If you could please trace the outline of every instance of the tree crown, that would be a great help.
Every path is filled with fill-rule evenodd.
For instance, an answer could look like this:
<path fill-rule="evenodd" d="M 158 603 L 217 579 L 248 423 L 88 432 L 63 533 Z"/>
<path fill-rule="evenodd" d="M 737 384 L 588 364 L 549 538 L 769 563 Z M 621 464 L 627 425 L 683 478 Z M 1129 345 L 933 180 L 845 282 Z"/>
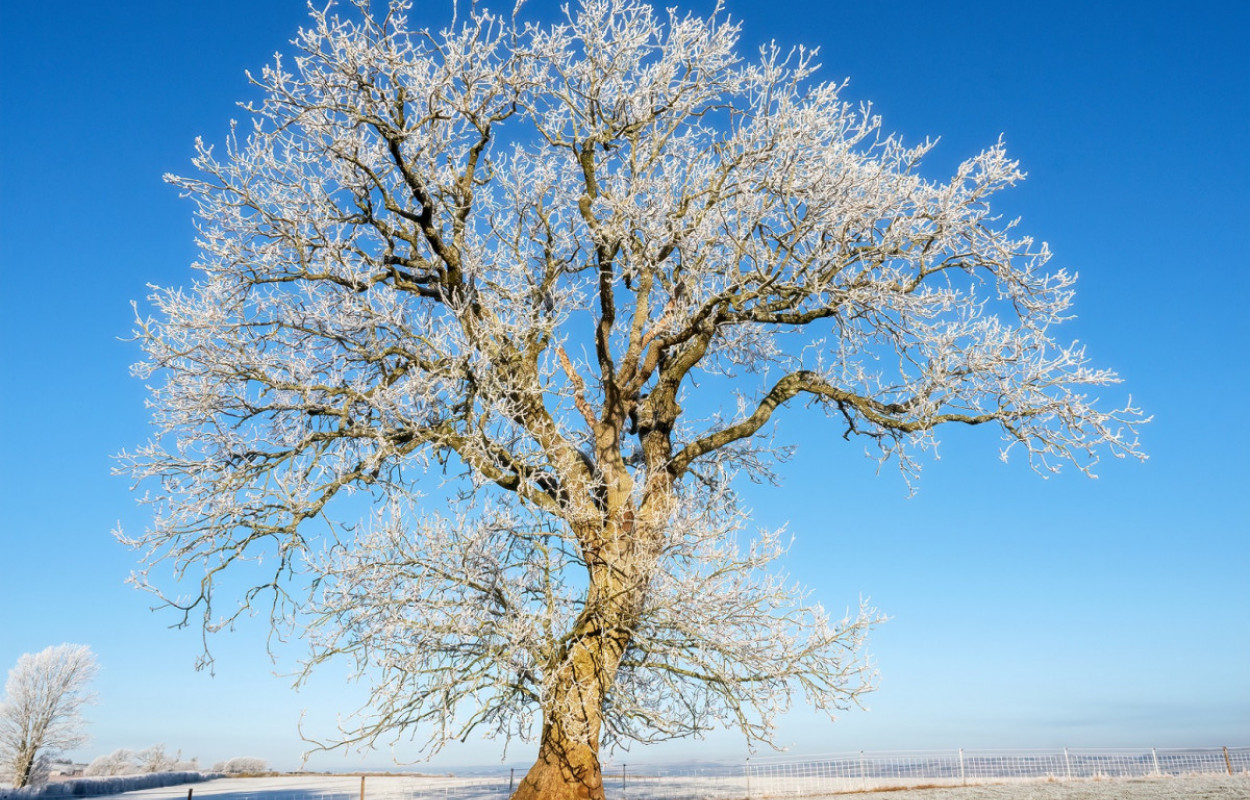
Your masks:
<path fill-rule="evenodd" d="M 272 590 L 276 619 L 310 614 L 316 662 L 346 652 L 379 674 L 375 717 L 361 726 L 361 738 L 438 719 L 444 709 L 477 702 L 463 727 L 438 729 L 433 747 L 478 726 L 508 734 L 525 731 L 571 646 L 569 627 L 599 601 L 595 590 L 625 574 L 641 598 L 613 624 L 630 628 L 605 735 L 644 739 L 697 732 L 722 719 L 766 741 L 778 703 L 796 683 L 829 708 L 854 699 L 868 673 L 857 653 L 871 612 L 834 624 L 775 579 L 752 577 L 780 551 L 774 537 L 755 547 L 735 541 L 745 519 L 731 488 L 735 474 L 768 477 L 778 451 L 766 434 L 781 407 L 807 401 L 909 472 L 943 425 L 995 425 L 1043 471 L 1068 463 L 1088 472 L 1102 454 L 1139 456 L 1135 408 L 1104 410 L 1086 392 L 1118 380 L 1052 335 L 1071 307 L 1073 275 L 1044 269 L 1050 252 L 993 215 L 988 199 L 1024 176 L 1000 142 L 963 163 L 948 180 L 923 178 L 919 167 L 932 142 L 911 146 L 884 132 L 871 108 L 844 100 L 844 84 L 816 82 L 816 51 L 766 48 L 752 61 L 737 54 L 740 28 L 718 9 L 707 18 L 656 11 L 638 0 L 586 0 L 546 27 L 480 9 L 439 33 L 410 27 L 406 1 L 375 15 L 363 0 L 347 15 L 314 10 L 291 63 L 281 57 L 253 79 L 264 95 L 218 151 L 198 142 L 195 177 L 169 178 L 197 203 L 201 276 L 192 290 L 155 290 L 156 316 L 139 320 L 159 437 L 124 460 L 134 477 L 155 480 L 153 528 L 129 542 L 199 580 L 197 592 L 170 602 L 217 628 Z M 220 570 L 263 552 L 278 564 L 224 619 L 213 613 L 213 589 Z M 431 473 L 464 478 L 449 516 L 432 515 L 417 487 Z M 381 512 L 357 529 L 332 522 L 353 491 L 378 499 Z M 333 544 L 324 554 L 310 547 L 309 529 L 327 522 Z M 313 599 L 287 593 L 286 576 L 309 573 Z"/>
<path fill-rule="evenodd" d="M 0 705 L 0 768 L 17 788 L 46 781 L 51 758 L 86 743 L 82 708 L 95 700 L 87 689 L 98 670 L 94 655 L 86 645 L 62 644 L 22 655 L 8 674 L 3 701 Z"/>

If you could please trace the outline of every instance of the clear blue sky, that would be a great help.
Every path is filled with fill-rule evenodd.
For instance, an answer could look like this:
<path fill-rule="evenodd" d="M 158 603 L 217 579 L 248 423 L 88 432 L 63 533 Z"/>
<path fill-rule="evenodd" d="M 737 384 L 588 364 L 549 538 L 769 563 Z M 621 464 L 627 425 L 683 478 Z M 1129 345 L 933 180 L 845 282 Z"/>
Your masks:
<path fill-rule="evenodd" d="M 1080 272 L 1076 320 L 1066 327 L 1156 420 L 1143 432 L 1149 463 L 1106 463 L 1097 482 L 1070 473 L 1044 482 L 1019 463 L 1000 464 L 993 435 L 953 431 L 910 500 L 897 474 L 881 474 L 831 425 L 792 415 L 779 430 L 802 445 L 781 487 L 749 495 L 761 525 L 788 523 L 797 540 L 787 567 L 828 606 L 840 609 L 867 594 L 894 619 L 873 640 L 882 683 L 869 706 L 831 725 L 797 712 L 781 733 L 802 754 L 864 749 L 1250 744 L 1250 430 L 1241 415 L 1250 389 L 1250 55 L 1250 5 L 1242 2 L 1107 3 L 805 2 L 728 0 L 750 47 L 769 40 L 822 46 L 825 78 L 851 77 L 850 98 L 874 101 L 887 126 L 911 139 L 943 137 L 928 170 L 938 176 L 1002 134 L 1031 177 L 999 205 L 1057 253 L 1054 263 Z M 143 387 L 127 373 L 140 353 L 123 339 L 147 283 L 188 284 L 193 251 L 190 204 L 160 180 L 164 172 L 187 172 L 195 135 L 218 141 L 248 90 L 242 70 L 258 69 L 289 40 L 306 15 L 301 0 L 0 2 L 0 419 L 0 672 L 24 653 L 66 641 L 90 644 L 102 664 L 86 757 L 162 742 L 208 761 L 248 754 L 293 768 L 303 747 L 295 732 L 302 708 L 314 733 L 354 706 L 358 693 L 331 672 L 297 695 L 266 656 L 259 625 L 216 639 L 217 677 L 193 671 L 197 633 L 167 630 L 171 617 L 148 612 L 149 599 L 122 584 L 136 559 L 109 536 L 116 522 L 137 530 L 145 524 L 124 480 L 110 476 L 110 455 L 147 437 Z M 628 759 L 744 756 L 741 739 L 729 736 L 630 755 Z M 438 764 L 497 763 L 497 745 L 473 743 L 443 756 Z M 339 768 L 361 762 L 322 758 L 313 765 Z M 550 14 L 554 2 L 530 0 L 532 13 Z"/>

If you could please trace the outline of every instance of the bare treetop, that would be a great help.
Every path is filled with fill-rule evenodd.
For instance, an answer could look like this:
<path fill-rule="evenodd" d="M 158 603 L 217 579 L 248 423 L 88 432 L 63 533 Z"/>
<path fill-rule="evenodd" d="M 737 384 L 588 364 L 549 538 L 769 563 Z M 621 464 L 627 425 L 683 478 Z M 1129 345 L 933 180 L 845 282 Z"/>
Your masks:
<path fill-rule="evenodd" d="M 738 535 L 747 521 L 731 490 L 735 474 L 769 477 L 777 450 L 768 435 L 775 413 L 800 401 L 825 411 L 834 432 L 863 439 L 909 474 L 944 424 L 994 425 L 1043 472 L 1068 464 L 1088 472 L 1103 454 L 1139 456 L 1134 408 L 1107 409 L 1088 393 L 1118 380 L 1053 334 L 1070 309 L 1073 275 L 1047 269 L 1048 250 L 994 216 L 988 198 L 1024 177 L 1000 141 L 941 181 L 920 174 L 930 142 L 905 146 L 867 107 L 843 100 L 844 85 L 815 81 L 816 51 L 767 48 L 749 61 L 737 53 L 740 28 L 718 9 L 706 18 L 656 10 L 636 0 L 586 0 L 549 27 L 479 9 L 441 33 L 411 26 L 409 4 L 393 2 L 385 14 L 314 12 L 293 59 L 278 58 L 254 80 L 264 95 L 221 149 L 198 143 L 197 176 L 169 178 L 197 203 L 202 273 L 192 290 L 155 290 L 156 315 L 140 322 L 158 437 L 125 460 L 136 479 L 152 479 L 153 528 L 132 540 L 150 564 L 167 561 L 200 589 L 171 602 L 215 628 L 238 614 L 213 608 L 218 571 L 263 554 L 277 567 L 246 596 L 239 612 L 272 590 L 274 621 L 310 626 L 313 662 L 348 654 L 375 682 L 374 698 L 351 742 L 419 729 L 433 749 L 476 728 L 528 737 L 539 713 L 543 753 L 523 792 L 542 792 L 544 763 L 596 786 L 599 742 L 687 735 L 725 722 L 764 742 L 795 687 L 832 713 L 867 687 L 859 647 L 871 610 L 830 625 L 823 611 L 757 571 L 781 551 L 774 535 L 754 546 Z M 428 475 L 462 480 L 446 515 L 418 495 Z M 363 491 L 379 512 L 355 527 L 348 495 Z M 312 578 L 313 594 L 288 593 L 295 573 Z"/>

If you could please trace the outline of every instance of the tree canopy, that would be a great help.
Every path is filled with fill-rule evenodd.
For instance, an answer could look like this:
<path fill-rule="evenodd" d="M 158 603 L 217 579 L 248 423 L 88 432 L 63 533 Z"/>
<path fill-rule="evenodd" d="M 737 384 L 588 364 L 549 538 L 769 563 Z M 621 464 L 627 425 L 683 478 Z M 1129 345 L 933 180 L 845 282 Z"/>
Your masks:
<path fill-rule="evenodd" d="M 212 630 L 259 606 L 309 638 L 309 665 L 346 656 L 372 681 L 372 697 L 342 741 L 420 734 L 430 751 L 475 731 L 540 739 L 540 758 L 517 796 L 603 796 L 597 756 L 601 743 L 688 736 L 725 723 L 764 743 L 795 690 L 832 715 L 872 685 L 860 647 L 876 613 L 866 607 L 835 623 L 804 592 L 764 569 L 785 549 L 775 533 L 753 537 L 733 487 L 736 478 L 773 479 L 773 416 L 800 402 L 826 413 L 834 430 L 914 473 L 918 455 L 949 425 L 993 425 L 1042 472 L 1069 464 L 1088 472 L 1103 454 L 1138 456 L 1136 409 L 1107 407 L 1088 393 L 1119 380 L 1053 333 L 1070 312 L 1074 275 L 1047 267 L 1049 250 L 993 214 L 989 198 L 1024 177 L 1000 140 L 939 181 L 920 172 L 932 142 L 909 145 L 886 133 L 870 107 L 845 101 L 843 84 L 816 81 L 816 51 L 767 47 L 753 60 L 738 54 L 739 24 L 723 15 L 661 14 L 640 0 L 584 0 L 552 26 L 480 9 L 437 33 L 413 26 L 406 1 L 313 12 L 292 59 L 279 57 L 254 80 L 262 95 L 220 148 L 198 142 L 194 176 L 169 179 L 196 202 L 201 254 L 193 288 L 154 290 L 154 314 L 139 321 L 157 437 L 124 459 L 128 472 L 151 487 L 152 527 L 127 541 L 198 589 L 168 601 Z M 223 569 L 262 569 L 239 603 L 223 610 L 214 593 Z"/>

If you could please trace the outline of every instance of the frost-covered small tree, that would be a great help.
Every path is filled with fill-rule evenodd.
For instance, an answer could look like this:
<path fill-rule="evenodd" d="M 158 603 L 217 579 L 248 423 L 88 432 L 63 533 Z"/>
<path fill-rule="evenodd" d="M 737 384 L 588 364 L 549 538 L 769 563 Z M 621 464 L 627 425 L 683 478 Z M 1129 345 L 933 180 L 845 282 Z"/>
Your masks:
<path fill-rule="evenodd" d="M 199 771 L 198 759 L 194 758 L 188 761 L 182 759 L 181 750 L 171 756 L 165 752 L 165 745 L 160 743 L 139 751 L 122 748 L 96 758 L 87 766 L 84 772 L 85 776 L 114 776 L 181 771 Z"/>
<path fill-rule="evenodd" d="M 173 756 L 166 754 L 164 743 L 154 745 L 136 753 L 135 758 L 137 770 L 142 773 L 157 773 L 173 771 L 178 768 L 181 758 L 180 752 Z"/>
<path fill-rule="evenodd" d="M 125 748 L 119 748 L 108 754 L 99 756 L 92 760 L 84 770 L 84 775 L 90 777 L 104 777 L 128 775 L 135 774 L 141 771 L 136 761 L 136 753 L 132 750 Z"/>
<path fill-rule="evenodd" d="M 845 102 L 841 85 L 815 81 L 815 52 L 766 48 L 753 60 L 737 54 L 739 28 L 718 9 L 707 17 L 658 13 L 640 0 L 584 0 L 553 26 L 475 8 L 441 33 L 413 26 L 405 1 L 376 12 L 364 0 L 340 13 L 315 11 L 291 61 L 280 58 L 254 80 L 262 95 L 220 149 L 199 144 L 195 176 L 170 179 L 197 203 L 202 257 L 194 289 L 156 290 L 154 315 L 139 320 L 158 436 L 124 460 L 131 475 L 151 486 L 152 528 L 128 541 L 196 587 L 168 601 L 212 631 L 259 607 L 312 642 L 307 670 L 331 658 L 350 658 L 372 685 L 371 700 L 335 743 L 370 745 L 382 737 L 422 736 L 428 752 L 475 732 L 538 739 L 538 756 L 517 797 L 602 797 L 600 746 L 697 735 L 719 724 L 739 728 L 751 742 L 766 742 L 795 691 L 831 716 L 872 685 L 860 647 L 875 613 L 863 608 L 838 622 L 767 568 L 781 550 L 776 534 L 748 535 L 734 478 L 771 478 L 773 416 L 800 404 L 832 417 L 835 432 L 860 439 L 910 473 L 941 427 L 987 424 L 1045 471 L 1067 462 L 1087 472 L 1102 454 L 1137 455 L 1135 410 L 1107 408 L 1086 393 L 1117 379 L 1053 336 L 1069 309 L 1073 275 L 1044 269 L 1049 253 L 991 213 L 989 197 L 1023 177 L 1000 143 L 964 162 L 948 180 L 923 178 L 919 164 L 929 148 L 886 135 L 870 109 Z M 255 575 L 240 604 L 222 608 L 216 593 L 223 569 Z"/>
<path fill-rule="evenodd" d="M 78 747 L 86 741 L 82 708 L 93 700 L 87 689 L 98 668 L 92 651 L 85 645 L 63 644 L 49 647 L 37 653 L 24 654 L 9 673 L 5 686 L 5 695 L 0 705 L 0 773 L 17 788 L 46 781 L 49 761 L 60 753 Z"/>
<path fill-rule="evenodd" d="M 237 757 L 227 760 L 213 764 L 212 771 L 235 775 L 265 773 L 268 769 L 268 763 L 262 759 L 251 757 Z"/>

